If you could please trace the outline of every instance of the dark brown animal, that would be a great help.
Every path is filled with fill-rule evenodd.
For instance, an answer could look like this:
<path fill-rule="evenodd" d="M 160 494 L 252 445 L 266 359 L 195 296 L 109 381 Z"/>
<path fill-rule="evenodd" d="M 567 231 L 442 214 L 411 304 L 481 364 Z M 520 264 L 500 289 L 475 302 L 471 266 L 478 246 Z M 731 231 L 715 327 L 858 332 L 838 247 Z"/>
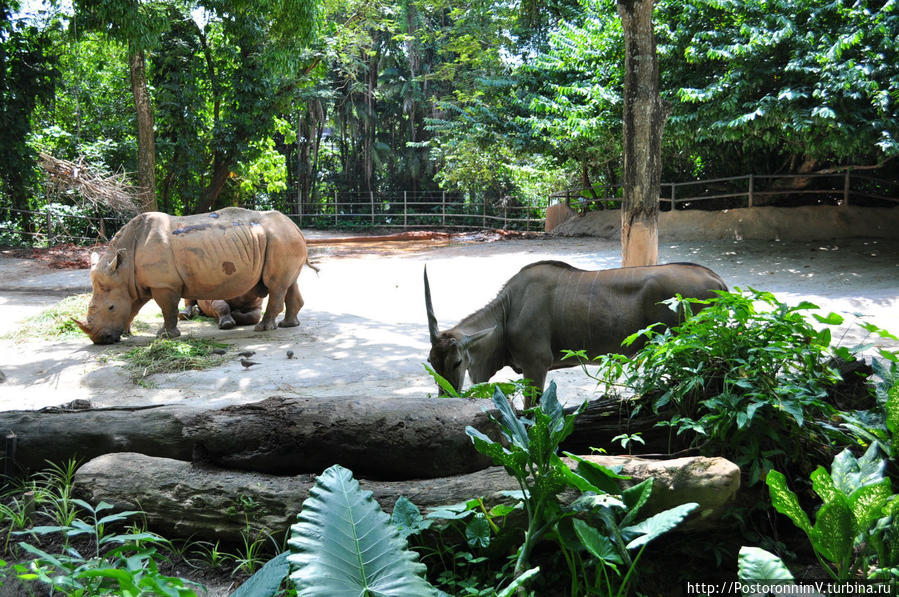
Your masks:
<path fill-rule="evenodd" d="M 185 307 L 179 312 L 179 319 L 184 320 L 192 319 L 198 312 L 208 317 L 217 319 L 219 329 L 231 329 L 236 326 L 255 325 L 261 320 L 263 299 L 254 289 L 249 292 L 236 298 L 224 300 L 207 300 L 185 299 Z"/>
<path fill-rule="evenodd" d="M 507 364 L 531 381 L 536 388 L 542 390 L 548 370 L 577 366 L 578 359 L 562 359 L 564 350 L 584 350 L 590 358 L 612 352 L 632 353 L 639 345 L 622 348 L 621 342 L 630 335 L 656 322 L 675 325 L 679 315 L 662 302 L 679 294 L 685 297 L 704 299 L 715 297 L 715 290 L 728 290 L 721 278 L 709 269 L 695 264 L 683 263 L 593 271 L 584 271 L 558 261 L 543 261 L 526 266 L 510 279 L 490 303 L 448 330 L 440 332 L 434 313 L 426 268 L 424 275 L 425 297 L 431 345 L 428 361 L 436 372 L 446 379 L 456 391 L 461 391 L 466 370 L 474 384 L 485 382 Z"/>
<path fill-rule="evenodd" d="M 305 240 L 299 229 L 287 216 L 275 211 L 260 212 L 236 208 L 228 208 L 210 213 L 181 217 L 155 212 L 144 213 L 134 218 L 117 233 L 103 253 L 92 255 L 91 277 L 93 293 L 86 321 L 77 323 L 95 344 L 112 344 L 129 332 L 131 323 L 141 307 L 152 298 L 162 310 L 164 325 L 156 334 L 162 337 L 177 337 L 178 305 L 182 297 L 197 300 L 240 296 L 250 292 L 269 297 L 265 313 L 255 329 L 259 331 L 300 325 L 297 315 L 304 303 L 296 281 L 307 258 Z M 276 323 L 276 317 L 284 309 L 284 319 Z"/>

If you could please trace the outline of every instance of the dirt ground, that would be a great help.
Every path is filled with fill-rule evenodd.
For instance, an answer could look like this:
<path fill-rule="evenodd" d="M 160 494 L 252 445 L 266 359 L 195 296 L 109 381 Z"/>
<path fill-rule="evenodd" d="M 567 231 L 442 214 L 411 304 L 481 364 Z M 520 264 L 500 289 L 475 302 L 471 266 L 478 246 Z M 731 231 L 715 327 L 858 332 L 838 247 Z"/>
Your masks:
<path fill-rule="evenodd" d="M 429 347 L 421 273 L 427 263 L 437 318 L 444 329 L 488 302 L 507 279 L 525 265 L 543 259 L 559 259 L 588 270 L 616 267 L 620 264 L 619 242 L 594 238 L 537 237 L 496 240 L 458 238 L 396 243 L 329 244 L 328 235 L 312 234 L 321 244 L 311 245 L 311 258 L 321 269 L 319 274 L 305 268 L 299 282 L 305 300 L 300 327 L 261 333 L 245 327 L 223 332 L 210 322 L 180 322 L 181 333 L 214 338 L 232 346 L 230 359 L 215 369 L 151 376 L 148 388 L 133 384 L 117 357 L 130 348 L 149 343 L 162 320 L 155 303 L 147 303 L 139 317 L 154 322 L 153 331 L 143 332 L 112 347 L 93 346 L 86 337 L 59 341 L 9 338 L 22 320 L 70 295 L 91 290 L 87 269 L 51 269 L 44 261 L 0 255 L 0 369 L 7 379 L 0 384 L 0 409 L 35 409 L 86 398 L 94 407 L 180 403 L 212 407 L 260 400 L 273 395 L 335 396 L 352 395 L 374 398 L 435 394 L 435 386 L 423 367 Z M 768 290 L 790 304 L 809 299 L 825 312 L 862 313 L 867 320 L 899 334 L 899 238 L 807 242 L 747 240 L 660 242 L 660 262 L 689 261 L 706 265 L 719 273 L 730 286 Z M 550 372 L 566 402 L 578 402 L 595 394 L 595 383 L 577 368 Z M 834 338 L 851 345 L 867 334 L 854 324 L 834 332 Z M 244 370 L 236 352 L 253 349 L 257 365 Z M 509 368 L 500 371 L 493 380 L 516 378 Z"/>

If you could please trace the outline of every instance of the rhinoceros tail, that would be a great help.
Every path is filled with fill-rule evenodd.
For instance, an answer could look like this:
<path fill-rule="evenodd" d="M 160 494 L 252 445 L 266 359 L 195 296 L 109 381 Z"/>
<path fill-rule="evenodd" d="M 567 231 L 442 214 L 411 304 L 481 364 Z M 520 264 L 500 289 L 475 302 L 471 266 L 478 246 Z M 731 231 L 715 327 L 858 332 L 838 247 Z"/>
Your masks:
<path fill-rule="evenodd" d="M 313 270 L 317 273 L 321 272 L 320 271 L 319 267 L 309 261 L 308 256 L 305 261 L 305 265 L 307 266 Z"/>

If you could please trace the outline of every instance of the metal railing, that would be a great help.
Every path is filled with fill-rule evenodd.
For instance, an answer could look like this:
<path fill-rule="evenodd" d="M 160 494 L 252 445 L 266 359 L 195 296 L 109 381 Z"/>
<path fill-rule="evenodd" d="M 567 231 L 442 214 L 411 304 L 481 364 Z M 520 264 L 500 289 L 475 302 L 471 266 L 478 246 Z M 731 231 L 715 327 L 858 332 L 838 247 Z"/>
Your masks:
<path fill-rule="evenodd" d="M 285 210 L 302 228 L 349 229 L 387 229 L 430 228 L 460 230 L 493 228 L 528 231 L 543 230 L 546 207 L 508 197 L 483 198 L 461 193 L 408 191 L 389 193 L 335 193 L 315 205 L 312 213 L 308 208 Z M 899 204 L 899 182 L 843 171 L 838 173 L 797 175 L 752 175 L 662 184 L 660 209 L 724 209 L 744 207 L 822 204 L 871 206 Z M 50 246 L 62 243 L 88 244 L 108 241 L 127 219 L 87 214 L 62 204 L 50 204 L 39 211 L 0 209 L 0 245 Z M 580 210 L 617 209 L 621 205 L 622 190 L 620 185 L 610 188 L 572 189 L 555 193 L 549 197 L 548 204 L 564 202 Z M 27 230 L 16 224 L 24 220 L 28 222 Z"/>
<path fill-rule="evenodd" d="M 766 205 L 790 206 L 803 204 L 862 205 L 866 206 L 899 204 L 899 182 L 862 175 L 847 170 L 839 172 L 822 174 L 777 175 L 749 175 L 673 183 L 661 183 L 660 207 L 664 210 L 677 209 L 720 209 Z M 553 193 L 551 203 L 565 202 L 583 209 L 614 209 L 619 208 L 623 192 L 620 184 L 611 188 L 575 189 Z"/>
<path fill-rule="evenodd" d="M 404 192 L 394 193 L 335 193 L 318 205 L 315 213 L 298 213 L 288 214 L 302 226 L 325 228 L 424 228 L 469 229 L 498 228 L 530 231 L 542 228 L 545 208 L 527 203 L 523 205 L 509 198 L 491 201 L 483 198 L 476 199 L 457 193 L 435 192 Z"/>

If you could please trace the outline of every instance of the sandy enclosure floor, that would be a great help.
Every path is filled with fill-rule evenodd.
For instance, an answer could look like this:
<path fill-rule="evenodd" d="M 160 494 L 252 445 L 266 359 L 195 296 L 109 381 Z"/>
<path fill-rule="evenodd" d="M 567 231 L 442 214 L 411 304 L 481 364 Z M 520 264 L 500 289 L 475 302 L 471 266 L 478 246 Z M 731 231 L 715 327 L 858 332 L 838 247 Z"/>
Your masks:
<path fill-rule="evenodd" d="M 210 322 L 180 322 L 182 334 L 215 338 L 234 347 L 229 356 L 243 349 L 254 350 L 257 365 L 245 370 L 236 356 L 212 370 L 151 376 L 149 388 L 133 384 L 116 355 L 153 340 L 152 332 L 143 332 L 112 347 L 93 346 L 86 338 L 51 342 L 0 337 L 0 368 L 8 379 L 0 385 L 0 409 L 34 409 L 86 398 L 95 406 L 143 405 L 181 402 L 199 406 L 219 406 L 260 400 L 272 395 L 392 397 L 435 394 L 435 386 L 423 368 L 429 347 L 422 283 L 422 268 L 427 263 L 436 314 L 444 330 L 489 301 L 506 281 L 524 265 L 543 259 L 559 259 L 588 270 L 616 267 L 620 264 L 619 243 L 591 238 L 540 238 L 477 242 L 422 242 L 343 246 L 315 245 L 310 255 L 322 270 L 319 274 L 304 268 L 299 284 L 305 300 L 300 327 L 263 333 L 245 327 L 223 332 Z M 828 311 L 865 314 L 867 320 L 899 334 L 899 240 L 851 240 L 820 242 L 726 241 L 669 242 L 660 244 L 660 262 L 691 261 L 713 268 L 731 286 L 772 291 L 788 304 L 808 300 Z M 68 295 L 90 290 L 88 270 L 55 271 L 30 260 L 0 258 L 0 336 L 16 329 L 20 321 Z M 551 372 L 565 402 L 574 403 L 595 395 L 595 383 L 576 368 Z M 834 331 L 834 337 L 851 346 L 867 334 L 853 325 Z M 139 317 L 162 323 L 155 302 L 146 304 Z M 517 377 L 509 367 L 496 374 L 494 381 Z M 285 357 L 288 350 L 294 351 L 295 359 Z"/>

